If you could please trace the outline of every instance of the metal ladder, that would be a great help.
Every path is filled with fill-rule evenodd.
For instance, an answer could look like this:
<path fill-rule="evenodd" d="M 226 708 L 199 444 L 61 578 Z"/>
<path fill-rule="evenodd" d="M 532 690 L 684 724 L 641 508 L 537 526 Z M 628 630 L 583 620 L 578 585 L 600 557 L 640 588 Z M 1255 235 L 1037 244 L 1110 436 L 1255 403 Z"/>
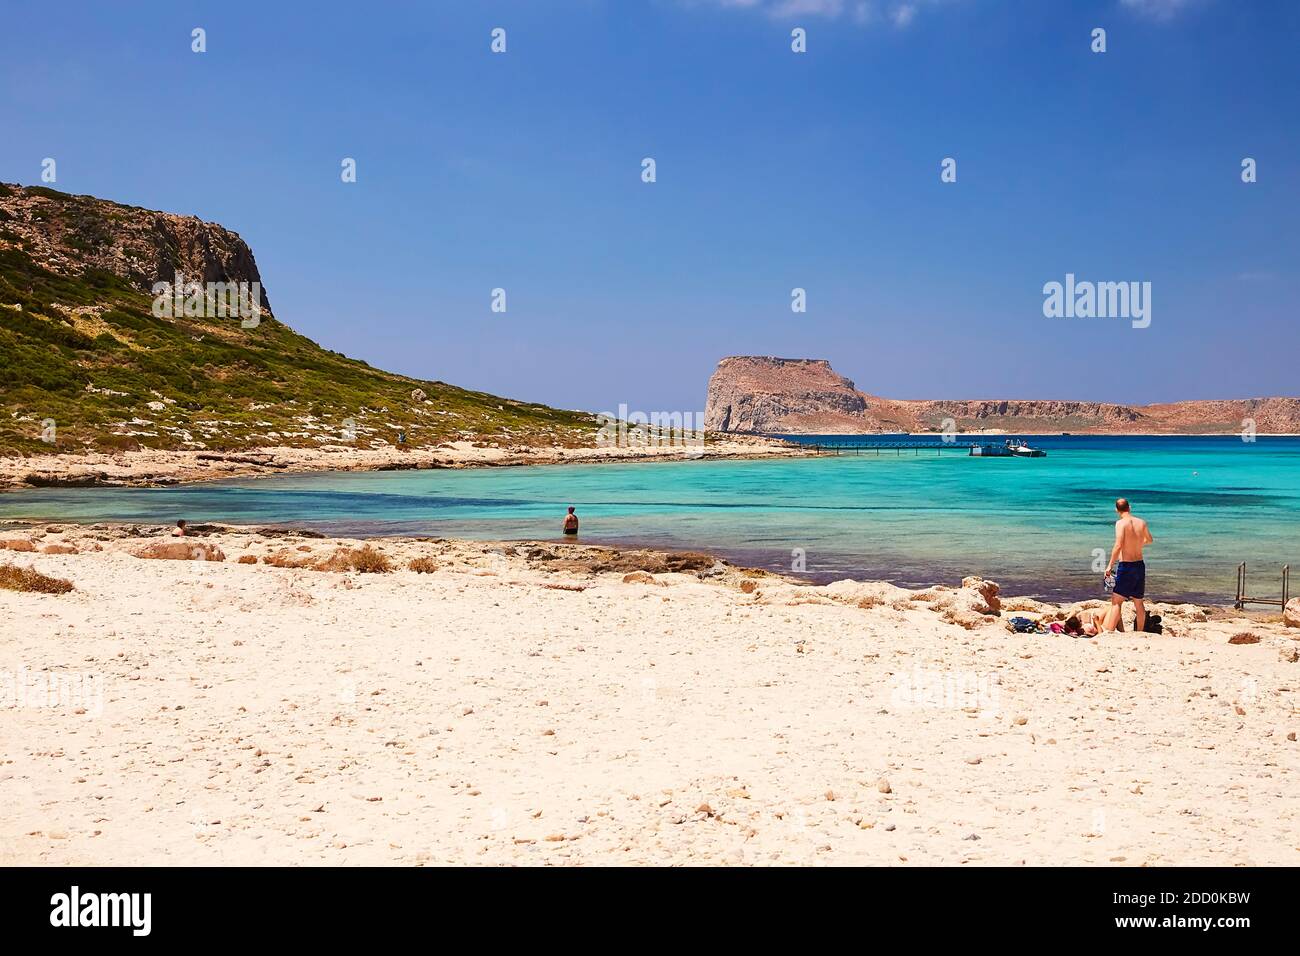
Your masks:
<path fill-rule="evenodd" d="M 1282 566 L 1282 596 L 1280 600 L 1270 598 L 1254 597 L 1249 596 L 1247 590 L 1247 567 L 1246 562 L 1241 562 L 1237 570 L 1237 588 L 1234 609 L 1242 609 L 1246 603 L 1285 607 L 1289 599 L 1289 564 Z"/>

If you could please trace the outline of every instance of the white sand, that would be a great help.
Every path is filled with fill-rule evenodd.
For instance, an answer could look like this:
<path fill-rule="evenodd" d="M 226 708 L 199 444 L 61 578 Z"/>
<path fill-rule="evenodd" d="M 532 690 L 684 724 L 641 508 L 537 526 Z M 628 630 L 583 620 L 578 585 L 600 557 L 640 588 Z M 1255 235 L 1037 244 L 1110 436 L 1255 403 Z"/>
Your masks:
<path fill-rule="evenodd" d="M 997 619 L 968 631 L 890 586 L 801 587 L 767 576 L 747 595 L 735 570 L 710 579 L 667 573 L 656 584 L 624 583 L 621 574 L 560 573 L 471 544 L 381 543 L 396 558 L 429 553 L 443 565 L 436 573 L 345 574 L 234 563 L 286 545 L 251 535 L 221 535 L 225 563 L 141 560 L 126 553 L 141 543 L 104 537 L 101 552 L 64 555 L 0 552 L 0 559 L 72 579 L 77 590 L 61 596 L 0 591 L 0 673 L 60 674 L 74 693 L 61 707 L 0 699 L 0 864 L 693 864 L 1294 864 L 1300 861 L 1299 749 L 1294 631 L 1256 622 L 1175 623 L 1182 636 L 1108 635 L 1096 640 L 1011 635 Z M 1260 644 L 1227 645 L 1229 634 L 1254 631 Z M 90 532 L 70 532 L 65 539 L 93 547 Z M 863 609 L 853 602 L 877 594 L 885 603 Z"/>

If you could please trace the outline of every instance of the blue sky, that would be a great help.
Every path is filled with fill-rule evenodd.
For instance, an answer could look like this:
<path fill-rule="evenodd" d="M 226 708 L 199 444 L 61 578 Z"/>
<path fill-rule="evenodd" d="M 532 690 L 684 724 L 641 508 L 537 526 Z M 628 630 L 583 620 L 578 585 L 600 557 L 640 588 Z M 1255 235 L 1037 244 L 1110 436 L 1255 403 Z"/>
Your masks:
<path fill-rule="evenodd" d="M 1300 274 L 1300 3 L 1215 0 L 528 0 L 524 2 L 150 2 L 11 5 L 0 41 L 0 180 L 36 185 L 44 156 L 58 160 L 58 188 L 220 221 L 251 243 L 277 316 L 326 346 L 393 370 L 566 407 L 700 410 L 708 375 L 728 353 L 827 358 L 866 391 L 899 398 L 1067 398 L 1128 402 L 1300 393 Z M 1152 322 L 1044 318 L 1042 286 L 1070 272 L 1085 280 L 1152 282 Z M 806 28 L 808 53 L 791 53 L 790 29 Z M 1241 158 L 1257 159 L 1258 183 L 1241 183 Z M 341 158 L 357 159 L 357 183 L 340 182 Z M 791 288 L 807 289 L 808 312 L 791 313 Z M 507 53 L 490 53 L 492 28 L 507 29 Z M 489 311 L 492 288 L 506 288 L 508 312 Z M 957 183 L 939 182 L 943 158 L 957 159 Z M 1090 52 L 1092 28 L 1107 29 L 1107 53 Z M 207 53 L 190 52 L 192 28 L 207 30 Z M 658 182 L 641 182 L 642 158 L 656 159 Z"/>

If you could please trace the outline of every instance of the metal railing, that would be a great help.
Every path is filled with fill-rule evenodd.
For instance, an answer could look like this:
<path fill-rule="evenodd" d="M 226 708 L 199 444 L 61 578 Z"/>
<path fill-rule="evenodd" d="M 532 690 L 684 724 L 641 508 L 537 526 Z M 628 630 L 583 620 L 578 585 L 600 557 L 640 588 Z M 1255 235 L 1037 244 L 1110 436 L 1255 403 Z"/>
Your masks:
<path fill-rule="evenodd" d="M 1282 566 L 1282 594 L 1281 599 L 1266 598 L 1249 596 L 1247 589 L 1247 567 L 1246 562 L 1241 562 L 1237 570 L 1237 587 L 1234 608 L 1241 609 L 1247 604 L 1260 604 L 1274 606 L 1285 607 L 1289 600 L 1289 564 Z"/>

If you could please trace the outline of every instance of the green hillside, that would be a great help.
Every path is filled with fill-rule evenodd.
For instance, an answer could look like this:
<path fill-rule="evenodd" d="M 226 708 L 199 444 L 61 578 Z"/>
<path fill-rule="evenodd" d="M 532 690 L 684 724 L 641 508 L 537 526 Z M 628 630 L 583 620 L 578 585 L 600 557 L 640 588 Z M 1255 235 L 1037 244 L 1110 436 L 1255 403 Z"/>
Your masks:
<path fill-rule="evenodd" d="M 406 433 L 408 446 L 423 447 L 454 440 L 524 444 L 589 445 L 596 426 L 590 416 L 383 372 L 321 347 L 264 312 L 257 328 L 243 328 L 237 319 L 157 318 L 151 313 L 152 296 L 135 281 L 96 265 L 50 271 L 49 238 L 67 262 L 112 249 L 114 219 L 121 215 L 165 216 L 45 189 L 20 190 L 0 184 L 0 453 L 128 449 L 137 448 L 230 450 L 270 445 L 315 446 L 346 443 L 351 425 L 358 447 L 397 443 L 399 429 Z M 56 449 L 42 439 L 43 421 L 54 420 Z M 20 194 L 28 202 L 21 213 L 3 202 Z"/>

